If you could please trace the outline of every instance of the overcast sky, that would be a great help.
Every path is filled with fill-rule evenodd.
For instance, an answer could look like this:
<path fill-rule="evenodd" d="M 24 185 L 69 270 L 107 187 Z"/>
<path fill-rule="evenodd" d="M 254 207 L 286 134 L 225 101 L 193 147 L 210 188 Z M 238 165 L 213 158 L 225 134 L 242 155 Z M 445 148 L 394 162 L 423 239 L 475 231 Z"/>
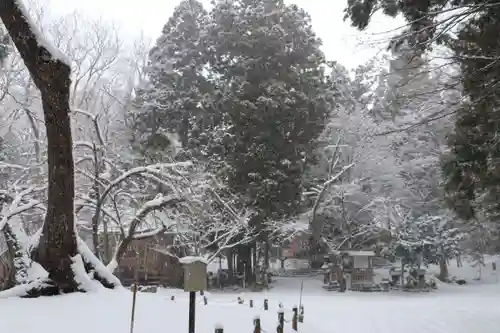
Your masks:
<path fill-rule="evenodd" d="M 294 3 L 306 10 L 311 16 L 314 29 L 323 42 L 323 50 L 330 60 L 336 60 L 348 67 L 352 68 L 359 64 L 364 62 L 385 46 L 388 35 L 382 33 L 397 27 L 402 22 L 377 16 L 370 26 L 370 31 L 361 33 L 350 27 L 349 22 L 343 22 L 343 10 L 347 0 L 284 0 L 288 3 Z M 167 20 L 180 0 L 50 0 L 46 0 L 50 6 L 49 11 L 55 15 L 62 15 L 77 10 L 91 17 L 100 18 L 116 22 L 124 36 L 138 35 L 142 32 L 151 39 L 156 39 Z M 370 44 L 366 40 L 371 40 Z"/>

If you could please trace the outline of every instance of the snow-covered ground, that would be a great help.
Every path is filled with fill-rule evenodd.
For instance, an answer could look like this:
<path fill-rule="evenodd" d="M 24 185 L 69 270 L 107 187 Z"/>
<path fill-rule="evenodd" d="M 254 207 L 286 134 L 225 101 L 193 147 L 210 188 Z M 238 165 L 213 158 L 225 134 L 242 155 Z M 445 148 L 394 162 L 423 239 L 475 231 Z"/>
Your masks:
<path fill-rule="evenodd" d="M 419 294 L 396 292 L 384 293 L 328 292 L 321 289 L 321 277 L 304 279 L 304 291 L 302 300 L 305 310 L 305 323 L 299 327 L 299 331 L 309 333 L 330 333 L 335 332 L 368 333 L 495 333 L 500 332 L 500 284 L 457 286 L 442 286 L 439 291 Z M 90 332 L 107 333 L 118 333 L 129 332 L 132 292 L 125 290 L 121 290 L 34 299 L 0 299 L 0 312 L 2 320 L 2 331 L 20 333 L 86 333 Z M 253 317 L 260 315 L 264 332 L 276 332 L 277 310 L 279 303 L 283 303 L 286 321 L 291 321 L 293 305 L 298 304 L 301 278 L 279 278 L 274 289 L 264 293 L 207 293 L 208 305 L 203 305 L 203 298 L 197 295 L 196 324 L 196 333 L 213 333 L 215 325 L 222 324 L 226 333 L 252 332 Z M 134 333 L 172 332 L 179 333 L 187 332 L 188 305 L 187 294 L 178 290 L 160 290 L 157 294 L 138 293 L 135 327 Z M 269 311 L 262 310 L 264 298 L 269 298 Z M 284 332 L 291 332 L 291 322 L 286 322 Z M 241 305 L 237 303 L 237 297 L 243 298 L 246 302 Z M 250 298 L 256 303 L 254 308 L 248 307 Z M 171 295 L 175 295 L 175 301 L 171 301 Z"/>

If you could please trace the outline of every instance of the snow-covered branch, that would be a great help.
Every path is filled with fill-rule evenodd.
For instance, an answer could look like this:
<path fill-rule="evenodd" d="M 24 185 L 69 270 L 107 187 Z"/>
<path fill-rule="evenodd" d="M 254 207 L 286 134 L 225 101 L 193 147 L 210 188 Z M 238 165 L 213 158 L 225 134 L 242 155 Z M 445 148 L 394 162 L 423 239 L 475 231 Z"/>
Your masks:
<path fill-rule="evenodd" d="M 310 224 L 310 229 L 312 232 L 312 240 L 315 244 L 319 240 L 321 232 L 323 228 L 323 224 L 317 217 L 318 210 L 325 196 L 331 185 L 338 181 L 346 172 L 354 166 L 354 163 L 351 163 L 341 168 L 342 169 L 333 175 L 338 164 L 340 159 L 339 146 L 340 141 L 340 137 L 339 137 L 332 157 L 330 166 L 329 171 L 330 178 L 324 182 L 317 196 L 312 209 Z"/>
<path fill-rule="evenodd" d="M 18 193 L 14 196 L 12 201 L 8 207 L 2 209 L 2 218 L 0 221 L 0 230 L 3 230 L 9 219 L 16 215 L 33 208 L 41 204 L 41 202 L 36 200 L 29 200 L 23 204 L 26 196 L 31 195 L 37 192 L 42 191 L 46 189 L 46 187 L 30 187 Z"/>
<path fill-rule="evenodd" d="M 172 207 L 184 201 L 183 199 L 178 197 L 158 195 L 156 198 L 145 203 L 137 212 L 135 216 L 129 224 L 127 233 L 125 238 L 121 239 L 109 264 L 108 267 L 111 271 L 114 271 L 118 265 L 118 262 L 124 254 L 127 247 L 134 239 L 141 239 L 153 237 L 163 232 L 168 230 L 168 227 L 164 225 L 154 230 L 146 232 L 135 233 L 140 225 L 144 221 L 148 214 L 156 210 L 160 210 L 168 207 Z"/>

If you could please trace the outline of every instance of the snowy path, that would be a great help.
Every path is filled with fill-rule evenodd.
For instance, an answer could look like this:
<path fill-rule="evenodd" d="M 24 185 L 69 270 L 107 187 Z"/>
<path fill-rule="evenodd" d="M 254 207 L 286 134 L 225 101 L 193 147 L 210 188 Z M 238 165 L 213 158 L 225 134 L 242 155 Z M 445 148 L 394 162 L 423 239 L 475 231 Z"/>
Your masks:
<path fill-rule="evenodd" d="M 334 333 L 339 332 L 366 333 L 500 333 L 500 285 L 457 287 L 443 287 L 439 292 L 418 294 L 398 293 L 339 293 L 322 291 L 320 279 L 308 279 L 304 284 L 305 323 L 298 330 L 309 333 Z M 86 333 L 90 332 L 105 333 L 121 333 L 129 331 L 131 293 L 127 291 L 103 292 L 93 294 L 85 294 L 28 300 L 24 299 L 0 299 L 0 312 L 2 320 L 2 331 L 20 333 Z M 255 315 L 260 315 L 263 329 L 268 333 L 275 332 L 276 312 L 279 302 L 283 303 L 286 312 L 285 316 L 288 321 L 292 317 L 291 307 L 299 302 L 300 279 L 282 279 L 276 288 L 266 293 L 254 293 L 236 294 L 220 293 L 208 294 L 208 305 L 204 306 L 198 297 L 196 332 L 201 333 L 213 333 L 215 323 L 222 323 L 226 333 L 252 333 L 252 322 Z M 138 294 L 135 333 L 150 333 L 163 332 L 182 333 L 187 331 L 188 302 L 186 293 L 174 290 L 166 290 L 156 294 Z M 269 298 L 269 312 L 261 310 L 264 298 Z M 239 305 L 235 300 L 239 296 L 245 299 L 245 304 Z M 254 299 L 255 309 L 248 306 L 248 299 Z M 177 295 L 174 303 L 170 299 L 171 294 Z M 285 332 L 292 332 L 287 322 Z M 53 328 L 54 321 L 58 328 Z"/>

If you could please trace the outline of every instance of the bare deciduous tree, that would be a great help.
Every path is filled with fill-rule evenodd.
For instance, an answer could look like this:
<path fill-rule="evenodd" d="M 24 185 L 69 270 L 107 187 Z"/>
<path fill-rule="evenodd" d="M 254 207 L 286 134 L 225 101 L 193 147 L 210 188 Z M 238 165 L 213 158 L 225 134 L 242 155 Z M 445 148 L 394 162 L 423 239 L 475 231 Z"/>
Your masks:
<path fill-rule="evenodd" d="M 48 280 L 43 284 L 37 283 L 24 291 L 29 294 L 36 292 L 44 294 L 61 292 L 74 292 L 80 290 L 80 284 L 75 277 L 75 265 L 82 265 L 87 262 L 87 268 L 93 267 L 94 262 L 85 251 L 79 251 L 74 220 L 74 184 L 73 147 L 69 114 L 70 106 L 71 68 L 64 56 L 44 41 L 37 28 L 31 21 L 29 15 L 22 2 L 14 0 L 3 1 L 0 7 L 0 16 L 7 30 L 19 52 L 36 86 L 41 92 L 48 146 L 48 197 L 46 217 L 37 246 L 33 251 L 35 261 L 41 264 L 48 273 Z M 96 273 L 95 278 L 102 281 L 104 286 L 113 287 L 115 283 L 98 274 L 99 270 L 93 269 Z"/>

